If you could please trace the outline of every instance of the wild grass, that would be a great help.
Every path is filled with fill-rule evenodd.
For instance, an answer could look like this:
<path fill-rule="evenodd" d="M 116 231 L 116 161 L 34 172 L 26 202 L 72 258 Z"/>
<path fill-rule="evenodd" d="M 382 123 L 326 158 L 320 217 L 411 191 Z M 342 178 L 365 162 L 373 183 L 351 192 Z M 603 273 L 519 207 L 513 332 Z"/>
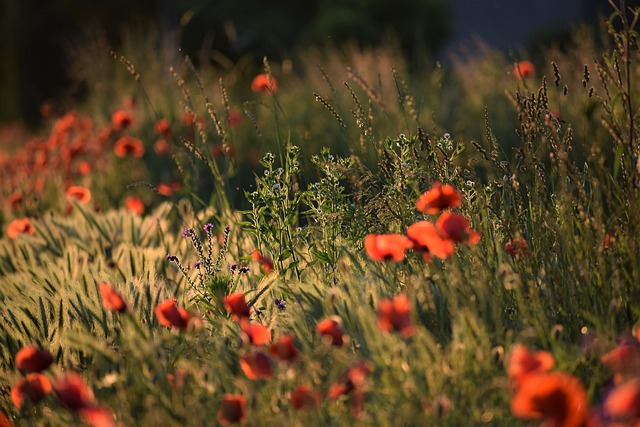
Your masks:
<path fill-rule="evenodd" d="M 63 202 L 65 182 L 49 181 L 41 193 L 25 184 L 25 202 L 6 205 L 6 218 L 29 216 L 36 233 L 0 239 L 0 408 L 18 425 L 67 425 L 81 422 L 78 413 L 66 410 L 54 395 L 18 410 L 11 401 L 10 388 L 23 377 L 14 360 L 19 349 L 30 344 L 49 350 L 56 360 L 47 373 L 52 379 L 72 370 L 81 373 L 99 401 L 122 425 L 209 425 L 217 423 L 224 394 L 240 394 L 246 398 L 246 422 L 251 425 L 528 425 L 509 409 L 514 386 L 507 373 L 511 348 L 518 343 L 553 354 L 556 370 L 572 374 L 585 386 L 593 413 L 604 404 L 613 373 L 600 358 L 624 338 L 631 341 L 640 311 L 638 176 L 637 88 L 638 82 L 637 11 L 628 14 L 623 2 L 606 26 L 608 39 L 579 30 L 570 48 L 545 50 L 534 77 L 516 80 L 513 61 L 489 48 L 415 76 L 391 46 L 368 52 L 309 51 L 277 64 L 265 59 L 261 70 L 278 80 L 278 91 L 250 92 L 251 67 L 241 62 L 221 72 L 174 63 L 172 71 L 132 40 L 123 54 L 133 73 L 122 72 L 122 65 L 110 58 L 109 69 L 92 66 L 100 48 L 80 57 L 89 95 L 81 110 L 97 124 L 89 130 L 96 135 L 125 97 L 133 96 L 134 125 L 125 131 L 144 140 L 144 157 L 119 159 L 110 154 L 114 135 L 101 144 L 100 167 L 82 180 L 95 197 L 89 204 Z M 437 218 L 416 210 L 416 200 L 436 182 L 453 185 L 463 198 L 458 209 L 482 237 L 477 245 L 458 245 L 453 256 L 428 262 L 411 250 L 402 262 L 375 262 L 362 247 L 368 234 L 404 233 L 413 222 Z M 293 362 L 273 361 L 271 378 L 249 380 L 238 359 L 268 347 L 252 345 L 242 325 L 229 314 L 224 297 L 242 291 L 250 305 L 251 322 L 267 326 L 273 343 L 286 334 L 292 334 L 299 354 Z M 378 322 L 380 301 L 401 294 L 408 295 L 415 335 L 381 331 Z M 155 306 L 171 296 L 195 318 L 183 331 L 160 325 Z M 110 282 L 131 308 L 127 313 L 110 312 L 101 302 L 97 283 Z M 316 409 L 295 411 L 289 399 L 300 384 L 308 384 L 322 396 Z M 369 374 L 338 399 L 326 398 L 333 386 L 345 381 L 344 373 L 363 362 Z M 344 346 L 333 346 L 316 331 L 319 321 L 337 317 L 346 337 Z M 170 122 L 169 153 L 154 152 L 154 124 L 163 117 Z M 125 194 L 142 195 L 148 212 L 142 216 L 122 208 Z M 182 189 L 169 196 L 157 194 L 159 183 L 180 179 Z M 184 112 L 202 116 L 204 125 L 180 125 Z M 517 253 L 507 249 L 523 239 L 527 248 Z M 4 197 L 18 190 L 4 185 Z M 241 124 L 228 119 L 239 111 Z"/>

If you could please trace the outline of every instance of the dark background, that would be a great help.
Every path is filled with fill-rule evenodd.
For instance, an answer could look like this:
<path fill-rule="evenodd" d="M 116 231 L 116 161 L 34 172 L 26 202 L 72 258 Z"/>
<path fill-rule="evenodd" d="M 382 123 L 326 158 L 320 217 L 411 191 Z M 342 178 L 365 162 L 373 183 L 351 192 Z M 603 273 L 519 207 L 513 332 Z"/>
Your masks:
<path fill-rule="evenodd" d="M 276 59 L 310 45 L 339 45 L 354 40 L 362 47 L 374 46 L 391 33 L 396 36 L 411 64 L 418 67 L 428 61 L 444 58 L 466 40 L 475 35 L 503 50 L 522 49 L 534 43 L 561 39 L 569 34 L 573 25 L 579 22 L 594 22 L 611 12 L 607 0 L 537 0 L 533 1 L 491 0 L 259 0 L 221 1 L 189 0 L 141 0 L 135 1 L 113 0 L 0 0 L 0 25 L 3 35 L 0 39 L 0 122 L 20 120 L 30 124 L 38 121 L 40 104 L 56 98 L 82 95 L 68 92 L 73 77 L 68 75 L 68 60 L 65 47 L 70 40 L 78 40 L 87 29 L 103 31 L 110 45 L 117 49 L 124 28 L 179 31 L 182 51 L 201 61 L 210 57 L 202 54 L 203 49 L 218 52 L 233 62 L 251 52 L 258 60 L 265 55 Z"/>

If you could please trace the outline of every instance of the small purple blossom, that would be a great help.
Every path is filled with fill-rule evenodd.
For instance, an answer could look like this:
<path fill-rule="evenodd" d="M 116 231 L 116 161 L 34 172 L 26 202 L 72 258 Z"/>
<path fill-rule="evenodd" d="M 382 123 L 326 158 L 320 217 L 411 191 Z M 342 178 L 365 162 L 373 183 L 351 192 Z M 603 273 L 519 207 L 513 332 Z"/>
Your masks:
<path fill-rule="evenodd" d="M 196 268 L 200 268 L 201 264 L 202 266 L 202 262 L 201 260 L 197 260 L 194 264 L 193 267 Z"/>
<path fill-rule="evenodd" d="M 188 237 L 190 233 L 191 230 L 189 228 L 185 228 L 182 233 L 183 238 L 184 237 Z"/>
<path fill-rule="evenodd" d="M 237 268 L 237 264 L 236 263 L 232 263 L 231 265 L 230 263 L 230 269 L 233 273 L 234 270 L 235 272 Z"/>
<path fill-rule="evenodd" d="M 169 254 L 171 253 L 167 253 L 166 257 L 165 257 L 167 261 L 169 261 L 173 262 L 177 261 L 177 257 L 174 255 Z"/>
<path fill-rule="evenodd" d="M 212 223 L 207 223 L 203 228 L 205 232 L 210 233 L 213 228 L 214 227 Z"/>
<path fill-rule="evenodd" d="M 273 301 L 277 308 L 281 311 L 285 310 L 286 306 L 286 302 L 284 299 L 274 298 Z"/>

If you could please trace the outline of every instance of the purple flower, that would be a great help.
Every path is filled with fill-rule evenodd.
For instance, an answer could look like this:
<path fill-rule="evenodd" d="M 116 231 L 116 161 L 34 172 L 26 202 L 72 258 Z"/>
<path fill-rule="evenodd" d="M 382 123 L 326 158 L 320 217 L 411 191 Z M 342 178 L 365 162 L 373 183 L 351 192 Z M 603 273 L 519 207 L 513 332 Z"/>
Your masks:
<path fill-rule="evenodd" d="M 205 232 L 210 233 L 213 228 L 214 227 L 212 223 L 207 223 L 203 228 Z"/>
<path fill-rule="evenodd" d="M 231 271 L 235 271 L 237 269 L 237 265 L 236 263 L 232 263 L 231 265 L 230 263 L 230 269 Z"/>
<path fill-rule="evenodd" d="M 286 302 L 284 299 L 274 298 L 274 303 L 278 309 L 278 310 L 283 311 L 286 307 Z"/>
<path fill-rule="evenodd" d="M 248 267 L 241 267 L 239 271 L 241 273 L 246 273 L 250 271 L 250 267 L 246 266 Z"/>
<path fill-rule="evenodd" d="M 169 253 L 167 253 L 166 257 L 165 257 L 167 261 L 176 262 L 178 258 L 174 255 L 172 255 Z"/>
<path fill-rule="evenodd" d="M 200 268 L 201 264 L 202 266 L 202 261 L 198 260 L 194 263 L 193 267 L 194 265 L 194 268 Z"/>
<path fill-rule="evenodd" d="M 184 237 L 188 237 L 190 233 L 191 230 L 189 228 L 185 228 L 182 233 L 183 238 Z"/>

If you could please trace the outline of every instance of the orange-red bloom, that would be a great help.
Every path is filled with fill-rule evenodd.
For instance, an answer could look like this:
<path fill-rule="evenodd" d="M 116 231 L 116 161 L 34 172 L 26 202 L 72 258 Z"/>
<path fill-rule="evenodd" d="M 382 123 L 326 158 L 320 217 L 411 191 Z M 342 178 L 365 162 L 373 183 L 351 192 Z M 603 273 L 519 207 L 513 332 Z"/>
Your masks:
<path fill-rule="evenodd" d="M 171 127 L 169 123 L 166 119 L 160 119 L 155 123 L 155 127 L 154 128 L 156 133 L 161 136 L 165 138 L 168 138 L 171 134 Z"/>
<path fill-rule="evenodd" d="M 619 344 L 618 346 L 601 357 L 601 362 L 610 368 L 618 377 L 632 375 L 636 375 L 640 374 L 640 344 L 635 342 Z"/>
<path fill-rule="evenodd" d="M 0 412 L 0 427 L 14 427 L 14 425 L 6 414 L 2 412 Z"/>
<path fill-rule="evenodd" d="M 40 372 L 48 368 L 53 362 L 53 357 L 49 351 L 33 346 L 25 346 L 18 351 L 15 358 L 16 367 L 20 370 L 30 372 Z"/>
<path fill-rule="evenodd" d="M 222 404 L 220 409 L 217 414 L 217 420 L 222 425 L 230 425 L 236 423 L 241 424 L 245 422 L 246 418 L 245 414 L 246 400 L 245 396 L 234 394 L 225 394 L 222 399 Z"/>
<path fill-rule="evenodd" d="M 247 377 L 252 380 L 267 378 L 273 377 L 272 362 L 268 355 L 261 351 L 255 351 L 241 357 L 239 361 L 241 368 Z"/>
<path fill-rule="evenodd" d="M 98 288 L 104 308 L 110 311 L 122 313 L 128 311 L 128 307 L 126 303 L 120 293 L 109 283 L 103 282 L 98 285 Z"/>
<path fill-rule="evenodd" d="M 269 347 L 269 351 L 272 356 L 282 361 L 292 361 L 296 359 L 298 355 L 298 351 L 296 346 L 292 335 L 288 334 L 282 336 L 275 342 Z"/>
<path fill-rule="evenodd" d="M 250 309 L 248 305 L 242 292 L 235 292 L 223 298 L 223 305 L 228 311 L 232 313 L 234 320 L 239 321 L 246 318 L 248 319 L 250 316 Z"/>
<path fill-rule="evenodd" d="M 94 402 L 94 397 L 93 390 L 87 385 L 82 376 L 74 372 L 69 372 L 53 381 L 53 389 L 61 404 L 73 411 L 92 406 Z"/>
<path fill-rule="evenodd" d="M 331 400 L 337 400 L 340 396 L 345 395 L 351 396 L 351 410 L 353 415 L 357 417 L 362 410 L 364 405 L 366 378 L 371 372 L 368 366 L 365 362 L 361 362 L 351 367 L 336 383 L 331 385 L 326 396 Z"/>
<path fill-rule="evenodd" d="M 511 400 L 511 411 L 515 417 L 529 419 L 545 419 L 546 425 L 562 427 L 580 427 L 586 425 L 588 414 L 588 405 L 586 392 L 579 380 L 568 374 L 559 372 L 528 375 Z"/>
<path fill-rule="evenodd" d="M 89 189 L 85 187 L 81 186 L 70 186 L 66 191 L 66 195 L 67 199 L 76 199 L 79 203 L 84 204 L 88 203 L 91 199 L 91 193 Z"/>
<path fill-rule="evenodd" d="M 259 250 L 255 249 L 252 253 L 252 260 L 261 262 L 261 266 L 267 274 L 273 271 L 273 263 L 271 259 L 261 254 Z"/>
<path fill-rule="evenodd" d="M 513 74 L 518 80 L 522 80 L 532 76 L 535 74 L 535 67 L 531 61 L 525 60 L 517 63 L 514 67 Z"/>
<path fill-rule="evenodd" d="M 33 235 L 36 232 L 29 219 L 30 218 L 24 218 L 22 219 L 16 219 L 10 222 L 7 228 L 7 235 L 10 239 L 14 239 L 23 234 Z"/>
<path fill-rule="evenodd" d="M 15 383 L 10 392 L 10 396 L 13 403 L 16 408 L 21 409 L 22 407 L 27 401 L 36 404 L 44 398 L 47 394 L 51 392 L 52 388 L 50 381 L 43 375 L 39 373 L 29 373 L 22 379 Z"/>
<path fill-rule="evenodd" d="M 404 337 L 412 336 L 415 332 L 416 328 L 411 322 L 409 316 L 411 309 L 411 302 L 405 293 L 398 295 L 392 299 L 383 299 L 379 302 L 378 309 L 378 327 L 384 331 L 393 331 L 400 332 Z"/>
<path fill-rule="evenodd" d="M 156 140 L 153 147 L 156 154 L 160 155 L 169 154 L 170 152 L 169 142 L 165 139 L 160 139 Z"/>
<path fill-rule="evenodd" d="M 128 211 L 133 213 L 137 215 L 142 215 L 145 209 L 144 204 L 141 198 L 136 196 L 128 196 L 125 200 L 125 207 Z"/>
<path fill-rule="evenodd" d="M 417 210 L 431 215 L 439 213 L 444 209 L 460 206 L 461 202 L 461 197 L 460 193 L 456 191 L 452 185 L 448 184 L 442 186 L 440 182 L 435 182 L 431 189 L 422 194 L 417 201 L 416 206 Z"/>
<path fill-rule="evenodd" d="M 397 262 L 402 261 L 405 257 L 405 251 L 413 247 L 413 242 L 408 238 L 399 234 L 392 234 L 380 235 L 370 234 L 365 237 L 364 246 L 367 253 L 373 260 L 380 261 L 391 260 Z"/>
<path fill-rule="evenodd" d="M 79 409 L 79 414 L 83 421 L 92 427 L 119 427 L 115 420 L 113 412 L 108 408 L 100 406 L 90 406 Z"/>
<path fill-rule="evenodd" d="M 115 155 L 122 158 L 126 157 L 131 156 L 139 158 L 144 155 L 145 149 L 143 142 L 139 139 L 128 135 L 125 135 L 116 141 L 114 148 Z"/>
<path fill-rule="evenodd" d="M 429 263 L 431 255 L 441 259 L 445 259 L 449 257 L 454 253 L 455 247 L 453 241 L 441 237 L 436 228 L 430 221 L 418 221 L 407 228 L 407 236 L 413 243 L 413 249 L 422 253 L 425 260 Z"/>
<path fill-rule="evenodd" d="M 321 398 L 320 394 L 312 388 L 306 384 L 302 384 L 293 391 L 291 395 L 290 401 L 292 406 L 295 410 L 302 411 L 306 410 L 308 411 L 312 411 L 318 408 Z"/>
<path fill-rule="evenodd" d="M 470 245 L 474 245 L 478 243 L 480 239 L 480 234 L 470 228 L 468 220 L 463 216 L 447 211 L 440 215 L 435 225 L 439 233 L 443 238 L 451 240 L 458 243 L 466 243 Z"/>
<path fill-rule="evenodd" d="M 636 378 L 619 385 L 609 394 L 604 404 L 606 414 L 620 421 L 629 421 L 633 420 L 640 421 L 640 379 Z"/>
<path fill-rule="evenodd" d="M 527 255 L 528 251 L 528 242 L 524 238 L 516 237 L 509 241 L 505 243 L 505 250 L 514 258 Z"/>
<path fill-rule="evenodd" d="M 186 329 L 191 319 L 191 316 L 187 310 L 176 305 L 176 302 L 172 297 L 156 305 L 155 313 L 158 320 L 161 325 L 167 327 L 182 330 Z"/>
<path fill-rule="evenodd" d="M 118 110 L 113 113 L 112 118 L 112 124 L 114 128 L 120 130 L 128 128 L 133 122 L 133 115 L 129 111 L 123 110 Z"/>
<path fill-rule="evenodd" d="M 341 327 L 342 322 L 340 318 L 335 316 L 333 316 L 320 321 L 316 326 L 316 331 L 322 335 L 323 339 L 327 339 L 333 346 L 341 347 L 344 343 L 344 334 Z"/>
<path fill-rule="evenodd" d="M 549 371 L 554 367 L 555 361 L 552 354 L 546 351 L 539 351 L 531 352 L 524 344 L 515 344 L 511 350 L 509 355 L 507 373 L 510 379 L 519 384 L 525 380 L 527 375 L 544 373 Z"/>
<path fill-rule="evenodd" d="M 259 345 L 268 344 L 271 340 L 271 333 L 268 327 L 259 323 L 249 324 L 244 317 L 241 321 L 241 327 L 246 339 L 250 344 L 258 346 Z"/>
<path fill-rule="evenodd" d="M 278 87 L 276 79 L 272 75 L 266 74 L 259 74 L 255 76 L 251 83 L 251 90 L 255 92 L 259 92 L 263 93 L 270 92 L 276 93 Z"/>

